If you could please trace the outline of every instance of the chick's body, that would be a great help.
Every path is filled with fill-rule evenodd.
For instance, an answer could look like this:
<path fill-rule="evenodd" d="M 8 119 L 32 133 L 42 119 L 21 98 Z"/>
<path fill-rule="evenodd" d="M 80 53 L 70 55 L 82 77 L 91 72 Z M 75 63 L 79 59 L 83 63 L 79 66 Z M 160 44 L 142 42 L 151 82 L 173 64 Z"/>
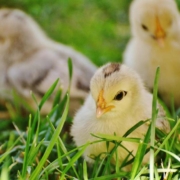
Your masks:
<path fill-rule="evenodd" d="M 69 75 L 67 62 L 68 58 L 72 58 L 73 68 L 73 74 L 71 88 L 71 109 L 76 108 L 80 99 L 84 99 L 87 95 L 89 91 L 89 83 L 92 76 L 96 69 L 96 68 L 90 61 L 90 60 L 80 53 L 65 45 L 55 42 L 46 36 L 45 34 L 33 19 L 22 11 L 15 9 L 1 9 L 0 12 L 0 79 L 0 99 L 12 99 L 11 93 L 12 89 L 16 90 L 20 96 L 27 100 L 32 106 L 36 106 L 30 94 L 30 89 L 36 95 L 37 99 L 41 99 L 43 95 L 50 87 L 57 78 L 60 78 L 59 86 L 63 87 L 63 93 L 65 93 L 68 88 L 69 82 Z M 52 98 L 43 106 L 42 113 L 46 113 L 50 111 L 52 104 Z M 76 104 L 73 107 L 73 102 Z"/>
<path fill-rule="evenodd" d="M 137 74 L 132 70 L 124 65 L 116 64 L 107 64 L 99 69 L 95 74 L 91 80 L 91 92 L 85 102 L 85 103 L 75 116 L 72 127 L 71 133 L 77 146 L 81 146 L 87 142 L 96 140 L 98 139 L 94 137 L 90 134 L 104 134 L 122 136 L 133 126 L 137 123 L 142 120 L 146 120 L 151 118 L 152 109 L 151 107 L 152 99 L 152 95 L 145 89 L 141 80 Z M 93 155 L 97 155 L 103 152 L 107 152 L 106 143 L 104 142 L 100 142 L 91 145 L 87 147 L 85 151 L 84 156 L 87 161 L 92 161 L 92 159 L 88 156 Z M 169 126 L 168 122 L 164 118 L 164 112 L 158 104 L 159 108 L 159 116 L 156 122 L 156 126 L 168 133 L 169 130 Z M 143 138 L 147 131 L 148 125 L 144 124 L 130 134 L 129 137 L 139 138 Z M 138 143 L 125 142 L 121 143 L 130 151 L 135 155 L 136 151 L 137 151 Z M 118 149 L 118 157 L 121 162 L 128 154 L 127 151 L 120 147 Z M 99 103 L 100 95 L 103 100 L 103 107 Z M 147 162 L 147 157 L 143 160 Z M 113 146 L 111 143 L 110 150 Z"/>
<path fill-rule="evenodd" d="M 160 95 L 167 105 L 170 106 L 172 101 L 172 97 L 174 96 L 175 105 L 176 107 L 180 106 L 180 92 L 179 94 L 180 86 L 180 82 L 179 84 L 180 76 L 180 19 L 178 11 L 175 2 L 172 0 L 158 0 L 160 1 L 152 0 L 134 0 L 131 6 L 130 11 L 130 18 L 132 34 L 132 38 L 129 43 L 125 52 L 124 57 L 124 63 L 130 67 L 136 70 L 144 81 L 147 86 L 151 89 L 153 88 L 153 83 L 155 75 L 156 69 L 159 65 L 160 69 L 159 90 Z"/>

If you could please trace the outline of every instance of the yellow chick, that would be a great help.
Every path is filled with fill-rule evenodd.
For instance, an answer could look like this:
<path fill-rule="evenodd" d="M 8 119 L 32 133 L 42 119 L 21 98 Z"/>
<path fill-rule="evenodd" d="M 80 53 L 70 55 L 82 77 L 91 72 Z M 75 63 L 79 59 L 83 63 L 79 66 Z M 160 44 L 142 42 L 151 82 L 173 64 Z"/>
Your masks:
<path fill-rule="evenodd" d="M 0 9 L 0 99 L 8 99 L 12 100 L 12 90 L 15 89 L 21 98 L 26 99 L 29 104 L 36 109 L 36 105 L 31 97 L 30 90 L 34 93 L 38 100 L 40 101 L 45 92 L 46 92 L 57 78 L 60 78 L 60 85 L 63 89 L 64 94 L 68 88 L 69 82 L 69 75 L 67 62 L 68 58 L 72 58 L 73 68 L 73 73 L 70 97 L 71 98 L 70 109 L 76 109 L 81 104 L 80 100 L 85 98 L 89 91 L 89 82 L 97 67 L 91 63 L 89 59 L 80 53 L 65 45 L 55 42 L 46 36 L 42 29 L 39 26 L 33 19 L 22 11 L 17 9 Z M 41 113 L 47 113 L 51 110 L 52 104 L 52 98 L 44 104 Z"/>
<path fill-rule="evenodd" d="M 152 95 L 145 88 L 141 79 L 137 73 L 133 70 L 127 66 L 116 63 L 110 63 L 103 66 L 99 69 L 97 71 L 92 78 L 90 84 L 90 93 L 86 100 L 84 104 L 76 114 L 74 118 L 72 127 L 71 128 L 71 134 L 77 146 L 81 146 L 89 141 L 94 141 L 98 139 L 90 134 L 99 134 L 97 133 L 111 135 L 117 134 L 116 135 L 121 137 L 133 126 L 141 120 L 146 120 L 151 118 L 152 110 Z M 85 159 L 89 162 L 94 162 L 90 157 L 92 155 L 97 155 L 103 152 L 107 152 L 106 143 L 104 142 L 100 142 L 91 145 L 87 147 L 84 154 Z M 164 111 L 158 103 L 159 113 L 156 122 L 156 126 L 160 129 L 165 132 L 169 132 L 170 128 L 169 124 L 167 120 L 165 120 L 165 115 Z M 143 138 L 146 133 L 149 125 L 145 123 L 130 134 L 128 137 L 139 138 Z M 138 147 L 138 143 L 128 142 L 123 141 L 122 145 L 124 146 L 135 155 Z M 120 163 L 128 155 L 127 151 L 120 147 L 118 147 L 118 156 Z M 148 162 L 148 155 L 144 161 L 144 162 Z M 110 151 L 113 146 L 112 143 L 109 149 Z"/>
<path fill-rule="evenodd" d="M 174 0 L 134 0 L 131 5 L 130 10 L 130 22 L 132 34 L 132 37 L 125 51 L 124 56 L 124 63 L 138 72 L 148 88 L 152 90 L 155 73 L 156 69 L 159 65 L 160 69 L 159 90 L 160 95 L 166 104 L 170 107 L 174 99 L 175 108 L 180 106 L 180 68 L 180 18 L 178 10 L 176 4 Z"/>

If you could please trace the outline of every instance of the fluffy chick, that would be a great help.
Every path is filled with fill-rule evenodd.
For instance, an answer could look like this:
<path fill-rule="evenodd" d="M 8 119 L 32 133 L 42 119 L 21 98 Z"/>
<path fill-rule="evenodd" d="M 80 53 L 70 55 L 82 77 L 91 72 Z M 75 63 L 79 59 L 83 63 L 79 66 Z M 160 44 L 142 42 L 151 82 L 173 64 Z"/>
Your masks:
<path fill-rule="evenodd" d="M 152 90 L 156 69 L 158 65 L 160 68 L 159 91 L 160 95 L 167 105 L 171 107 L 172 101 L 173 96 L 174 98 L 174 103 L 176 107 L 180 107 L 180 92 L 180 70 L 180 20 L 179 13 L 174 0 L 134 0 L 131 5 L 130 10 L 130 22 L 132 33 L 132 37 L 128 45 L 124 54 L 124 63 L 138 72 L 144 81 L 147 86 Z"/>
<path fill-rule="evenodd" d="M 36 95 L 37 99 L 41 99 L 43 95 L 57 78 L 60 78 L 60 85 L 65 93 L 68 88 L 69 83 L 68 68 L 67 62 L 68 58 L 71 58 L 73 63 L 73 74 L 70 97 L 71 101 L 70 105 L 71 109 L 77 108 L 78 103 L 80 106 L 79 100 L 85 98 L 89 91 L 89 82 L 96 69 L 96 67 L 83 55 L 69 47 L 55 42 L 46 36 L 45 34 L 35 21 L 29 16 L 20 10 L 16 9 L 1 9 L 0 12 L 0 99 L 12 99 L 12 89 L 16 90 L 20 96 L 27 100 L 30 105 L 36 108 L 36 106 L 30 94 L 30 89 Z M 48 113 L 52 105 L 52 99 L 46 102 L 41 112 L 42 113 Z"/>
<path fill-rule="evenodd" d="M 152 108 L 152 95 L 145 88 L 142 81 L 137 73 L 130 68 L 124 65 L 117 63 L 110 63 L 97 70 L 91 80 L 90 87 L 90 93 L 86 100 L 84 104 L 77 113 L 74 118 L 73 124 L 71 128 L 71 134 L 77 146 L 81 146 L 87 142 L 96 140 L 98 139 L 94 137 L 90 134 L 104 134 L 122 136 L 126 133 L 125 132 L 141 120 L 146 120 L 151 118 Z M 97 155 L 103 152 L 107 152 L 106 143 L 104 142 L 100 142 L 91 145 L 87 147 L 84 153 L 84 156 L 87 161 L 92 162 L 91 155 Z M 169 124 L 164 118 L 165 114 L 161 106 L 158 104 L 159 109 L 159 113 L 156 122 L 156 126 L 160 129 L 165 132 L 169 132 L 170 129 Z M 129 137 L 139 138 L 143 138 L 147 131 L 148 124 L 144 124 L 130 134 Z M 130 151 L 135 155 L 138 147 L 138 143 L 124 142 L 122 144 Z M 121 163 L 128 153 L 122 148 L 118 146 L 118 157 Z M 144 162 L 148 162 L 148 155 L 144 160 Z M 113 147 L 111 143 L 111 147 L 109 150 Z"/>

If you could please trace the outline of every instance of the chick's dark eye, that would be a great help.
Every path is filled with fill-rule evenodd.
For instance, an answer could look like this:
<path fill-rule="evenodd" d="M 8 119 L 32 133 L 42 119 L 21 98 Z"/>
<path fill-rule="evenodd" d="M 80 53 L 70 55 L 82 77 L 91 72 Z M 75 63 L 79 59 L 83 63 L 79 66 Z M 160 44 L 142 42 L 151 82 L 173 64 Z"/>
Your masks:
<path fill-rule="evenodd" d="M 143 23 L 141 26 L 143 29 L 143 30 L 148 31 L 147 25 L 146 27 Z"/>
<path fill-rule="evenodd" d="M 122 100 L 125 95 L 126 97 L 127 91 L 121 91 L 119 92 L 118 92 L 114 98 L 114 100 L 118 100 L 118 101 Z"/>

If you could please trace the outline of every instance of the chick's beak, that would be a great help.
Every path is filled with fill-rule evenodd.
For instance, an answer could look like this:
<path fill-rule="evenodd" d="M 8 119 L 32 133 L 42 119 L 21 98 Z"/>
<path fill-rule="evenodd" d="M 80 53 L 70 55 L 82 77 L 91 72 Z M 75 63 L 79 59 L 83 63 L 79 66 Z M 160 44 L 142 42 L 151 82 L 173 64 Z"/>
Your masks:
<path fill-rule="evenodd" d="M 160 47 L 163 47 L 164 45 L 164 39 L 166 34 L 165 33 L 162 27 L 161 26 L 160 22 L 158 18 L 156 18 L 156 24 L 155 37 Z"/>
<path fill-rule="evenodd" d="M 96 117 L 99 118 L 100 117 L 105 113 L 109 111 L 113 108 L 114 108 L 113 104 L 112 106 L 108 106 L 104 108 L 103 108 L 99 106 L 97 106 L 96 113 Z"/>
<path fill-rule="evenodd" d="M 107 106 L 106 107 L 106 103 L 103 97 L 103 91 L 102 89 L 99 95 L 97 103 L 96 116 L 98 119 L 100 117 L 105 113 L 109 111 L 113 108 L 115 107 L 113 105 Z"/>

